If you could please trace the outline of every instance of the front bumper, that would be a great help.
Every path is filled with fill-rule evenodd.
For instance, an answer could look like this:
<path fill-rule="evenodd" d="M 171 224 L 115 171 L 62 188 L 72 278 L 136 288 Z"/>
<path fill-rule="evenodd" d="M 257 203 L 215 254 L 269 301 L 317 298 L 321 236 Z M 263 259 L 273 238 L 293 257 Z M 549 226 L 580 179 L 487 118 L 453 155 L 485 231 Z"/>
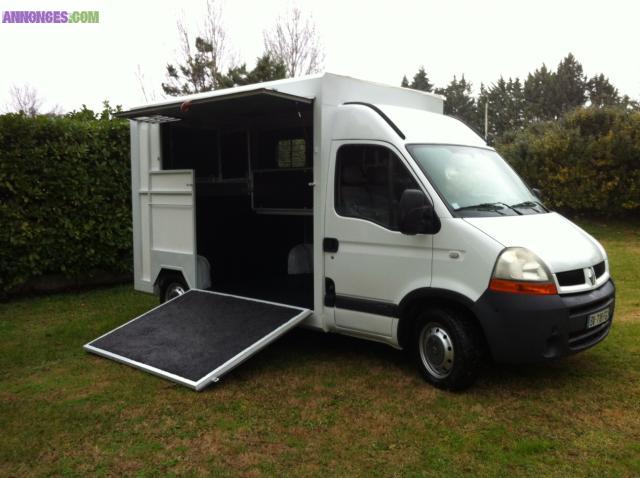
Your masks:
<path fill-rule="evenodd" d="M 615 304 L 615 289 L 614 282 L 610 280 L 599 288 L 588 292 L 568 295 L 539 296 L 504 293 L 487 290 L 474 305 L 474 311 L 482 326 L 493 358 L 498 362 L 518 363 L 539 361 L 568 355 L 590 348 L 604 339 L 608 334 L 612 323 Z M 587 330 L 587 319 L 590 314 L 601 310 L 610 307 L 610 320 Z"/>

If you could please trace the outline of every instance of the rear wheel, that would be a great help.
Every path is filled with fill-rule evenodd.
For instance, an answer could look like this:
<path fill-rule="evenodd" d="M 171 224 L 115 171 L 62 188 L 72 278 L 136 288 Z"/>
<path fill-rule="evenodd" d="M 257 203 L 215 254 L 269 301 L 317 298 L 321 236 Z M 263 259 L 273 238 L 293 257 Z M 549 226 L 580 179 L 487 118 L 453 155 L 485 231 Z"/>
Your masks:
<path fill-rule="evenodd" d="M 482 357 L 481 336 L 479 329 L 464 313 L 455 310 L 442 308 L 434 308 L 421 313 L 416 320 L 412 345 L 414 357 L 422 374 L 426 381 L 439 388 L 452 391 L 465 389 L 472 385 L 477 377 L 480 363 Z"/>
<path fill-rule="evenodd" d="M 160 302 L 163 303 L 182 295 L 189 290 L 189 288 L 181 274 L 170 273 L 163 277 L 160 282 Z"/>

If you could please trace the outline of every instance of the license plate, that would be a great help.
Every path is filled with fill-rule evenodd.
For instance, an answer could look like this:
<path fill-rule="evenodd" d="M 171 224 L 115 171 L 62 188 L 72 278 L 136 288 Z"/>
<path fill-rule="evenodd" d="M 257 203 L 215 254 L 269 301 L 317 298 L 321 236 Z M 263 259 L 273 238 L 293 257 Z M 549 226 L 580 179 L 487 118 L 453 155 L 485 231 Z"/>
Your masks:
<path fill-rule="evenodd" d="M 587 328 L 591 328 L 601 324 L 609 320 L 610 316 L 610 310 L 611 309 L 607 308 L 597 312 L 589 315 L 587 319 Z"/>

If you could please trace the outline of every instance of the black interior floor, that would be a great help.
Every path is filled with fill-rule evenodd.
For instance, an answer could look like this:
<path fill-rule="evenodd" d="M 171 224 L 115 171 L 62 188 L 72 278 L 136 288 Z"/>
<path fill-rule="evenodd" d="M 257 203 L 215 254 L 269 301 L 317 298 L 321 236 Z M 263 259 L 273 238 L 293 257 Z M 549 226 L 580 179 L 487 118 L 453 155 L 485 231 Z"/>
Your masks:
<path fill-rule="evenodd" d="M 239 280 L 227 280 L 216 283 L 214 280 L 211 290 L 284 304 L 311 309 L 313 309 L 313 274 L 300 274 L 298 275 L 290 275 L 255 278 L 250 278 Z"/>
<path fill-rule="evenodd" d="M 235 298 L 198 290 L 192 290 L 97 339 L 86 345 L 87 350 L 96 353 L 107 352 L 113 359 L 126 362 L 136 367 L 147 366 L 196 382 L 288 322 L 292 326 L 306 315 L 300 309 Z"/>

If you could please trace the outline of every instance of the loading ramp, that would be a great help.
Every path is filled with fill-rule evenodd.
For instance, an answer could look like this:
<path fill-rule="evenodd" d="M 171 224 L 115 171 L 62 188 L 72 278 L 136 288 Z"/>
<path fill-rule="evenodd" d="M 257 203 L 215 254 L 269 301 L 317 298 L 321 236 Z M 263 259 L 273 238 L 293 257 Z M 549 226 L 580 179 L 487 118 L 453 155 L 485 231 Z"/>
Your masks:
<path fill-rule="evenodd" d="M 192 289 L 86 344 L 84 350 L 123 363 L 199 391 L 219 378 L 290 330 L 312 313 L 308 309 L 216 292 Z"/>

